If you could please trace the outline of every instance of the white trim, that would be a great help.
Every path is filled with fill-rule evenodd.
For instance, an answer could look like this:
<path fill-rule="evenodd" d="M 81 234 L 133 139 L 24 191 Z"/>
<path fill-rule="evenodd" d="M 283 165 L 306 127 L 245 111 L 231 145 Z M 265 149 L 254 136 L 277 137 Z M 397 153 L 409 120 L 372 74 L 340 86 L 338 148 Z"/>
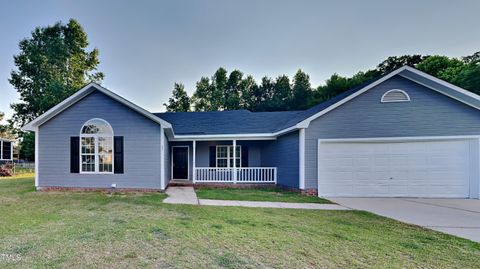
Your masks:
<path fill-rule="evenodd" d="M 305 129 L 303 128 L 299 130 L 299 189 L 305 189 Z"/>
<path fill-rule="evenodd" d="M 455 140 L 476 139 L 480 139 L 480 135 L 461 135 L 457 136 L 422 136 L 400 137 L 381 137 L 359 138 L 351 138 L 329 139 L 317 139 L 323 143 L 334 142 L 394 142 L 399 141 L 397 142 L 419 141 L 428 140 L 432 141 L 437 140 Z"/>
<path fill-rule="evenodd" d="M 189 181 L 190 179 L 190 158 L 190 149 L 189 145 L 173 145 L 175 146 L 171 146 L 172 151 L 171 152 L 171 176 L 172 180 L 185 180 Z M 180 179 L 174 178 L 173 167 L 173 161 L 174 157 L 173 149 L 175 148 L 179 148 L 181 147 L 186 147 L 187 149 L 187 179 Z"/>
<path fill-rule="evenodd" d="M 123 104 L 137 112 L 154 121 L 168 128 L 172 128 L 171 124 L 129 101 L 105 88 L 93 82 L 88 84 L 84 87 L 63 101 L 47 111 L 35 119 L 31 121 L 21 128 L 24 131 L 33 131 L 35 126 L 39 126 L 82 99 L 87 96 L 95 90 L 99 91 L 113 99 Z"/>
<path fill-rule="evenodd" d="M 165 165 L 165 160 L 164 162 L 165 156 L 165 138 L 164 129 L 162 125 L 160 125 L 160 149 L 161 147 L 160 156 L 161 160 L 160 161 L 160 168 L 161 166 L 160 173 L 160 187 L 163 191 L 165 188 L 165 170 L 166 172 Z"/>
<path fill-rule="evenodd" d="M 193 140 L 192 143 L 192 148 L 193 146 L 192 153 L 192 169 L 193 171 L 192 180 L 194 184 L 196 181 L 196 140 Z"/>
<path fill-rule="evenodd" d="M 13 156 L 14 146 L 15 140 L 0 139 L 0 161 L 13 161 Z M 5 142 L 10 143 L 10 156 L 9 158 L 5 158 L 5 156 L 3 156 L 3 149 L 5 146 L 4 144 Z"/>
<path fill-rule="evenodd" d="M 388 103 L 405 102 L 409 102 L 411 101 L 410 97 L 407 92 L 403 91 L 405 90 L 397 89 L 392 89 L 387 91 L 382 95 L 381 100 L 382 103 Z M 404 94 L 406 98 L 406 100 L 384 100 L 387 95 L 393 92 L 398 92 Z"/>
<path fill-rule="evenodd" d="M 1 140 L 0 141 L 0 160 L 3 160 L 3 142 L 5 141 Z"/>
<path fill-rule="evenodd" d="M 236 159 L 237 161 L 236 153 L 237 141 L 234 139 L 232 143 L 233 155 L 233 183 L 236 184 L 237 182 L 237 176 Z M 242 158 L 241 153 L 241 149 L 240 147 L 239 162 L 241 167 L 241 162 Z M 227 153 L 228 159 L 230 158 L 229 153 Z"/>
<path fill-rule="evenodd" d="M 114 131 L 112 127 L 109 122 L 103 119 L 99 118 L 93 118 L 88 120 L 84 123 L 80 129 L 79 140 L 79 174 L 100 174 L 98 175 L 107 174 L 114 174 Z M 112 172 L 99 172 L 99 156 L 100 156 L 98 148 L 99 139 L 97 139 L 101 137 L 106 138 L 111 137 L 105 134 L 99 133 L 101 134 L 83 134 L 82 131 L 85 125 L 89 122 L 94 120 L 101 121 L 108 125 L 111 131 L 112 161 Z M 95 158 L 95 162 L 94 167 L 95 171 L 82 171 L 82 138 L 94 138 L 95 153 L 93 154 Z M 90 155 L 92 154 L 87 154 Z"/>
<path fill-rule="evenodd" d="M 233 168 L 233 166 L 230 166 L 230 148 L 233 148 L 233 142 L 232 145 L 214 145 L 216 146 L 215 157 L 215 168 Z M 218 148 L 220 147 L 226 147 L 227 149 L 227 157 L 222 157 L 219 159 L 226 159 L 227 161 L 227 167 L 219 167 L 218 164 Z M 233 141 L 235 141 L 235 145 L 239 147 L 240 148 L 239 157 L 237 158 L 234 154 L 232 158 L 233 158 L 234 166 L 235 164 L 236 159 L 238 159 L 239 159 L 240 167 L 242 167 L 242 146 L 240 145 L 236 145 L 236 140 Z"/>
<path fill-rule="evenodd" d="M 35 187 L 38 191 L 39 185 L 39 128 L 37 127 L 35 127 L 35 153 L 34 151 L 35 159 Z"/>

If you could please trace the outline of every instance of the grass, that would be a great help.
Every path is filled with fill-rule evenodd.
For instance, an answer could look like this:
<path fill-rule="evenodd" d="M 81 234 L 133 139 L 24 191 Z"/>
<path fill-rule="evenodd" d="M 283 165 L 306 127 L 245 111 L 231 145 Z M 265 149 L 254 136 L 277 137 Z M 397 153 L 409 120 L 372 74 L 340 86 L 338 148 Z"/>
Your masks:
<path fill-rule="evenodd" d="M 296 192 L 288 191 L 273 187 L 268 188 L 243 189 L 239 188 L 200 188 L 196 190 L 198 198 L 204 199 L 227 200 L 257 201 L 287 202 L 304 203 L 332 203 L 328 200 L 313 196 L 308 196 L 302 195 Z"/>
<path fill-rule="evenodd" d="M 33 178 L 1 179 L 0 186 L 0 268 L 136 268 L 140 267 L 155 268 L 367 268 L 479 268 L 480 244 L 440 233 L 405 224 L 361 211 L 332 211 L 193 206 L 183 205 L 168 205 L 161 202 L 166 196 L 160 193 L 111 195 L 99 192 L 34 192 Z"/>

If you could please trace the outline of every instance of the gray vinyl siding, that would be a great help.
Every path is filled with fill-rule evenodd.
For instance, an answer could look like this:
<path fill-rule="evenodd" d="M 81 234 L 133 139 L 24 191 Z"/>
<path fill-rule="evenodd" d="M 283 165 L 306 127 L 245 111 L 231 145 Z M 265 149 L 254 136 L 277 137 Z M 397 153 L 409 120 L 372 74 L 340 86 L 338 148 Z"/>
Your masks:
<path fill-rule="evenodd" d="M 306 130 L 305 153 L 305 170 L 306 188 L 317 188 L 317 147 L 318 139 L 339 138 L 403 137 L 434 136 L 480 135 L 480 114 L 478 110 L 473 108 L 442 94 L 400 76 L 395 76 L 335 109 L 312 121 Z M 401 89 L 407 92 L 411 98 L 411 102 L 391 103 L 380 103 L 381 97 L 389 89 Z"/>
<path fill-rule="evenodd" d="M 112 183 L 116 183 L 118 188 L 139 188 L 160 189 L 161 185 L 160 138 L 160 125 L 118 102 L 99 92 L 95 91 L 58 115 L 39 127 L 39 186 L 77 187 L 94 188 L 110 188 Z M 79 135 L 82 125 L 91 118 L 101 118 L 109 122 L 113 129 L 114 136 L 124 136 L 124 174 L 111 174 L 103 175 L 70 173 L 70 137 Z"/>
<path fill-rule="evenodd" d="M 298 131 L 295 131 L 277 138 L 277 140 L 268 141 L 261 150 L 261 166 L 270 167 L 277 167 L 277 184 L 294 188 L 299 188 L 299 135 Z"/>

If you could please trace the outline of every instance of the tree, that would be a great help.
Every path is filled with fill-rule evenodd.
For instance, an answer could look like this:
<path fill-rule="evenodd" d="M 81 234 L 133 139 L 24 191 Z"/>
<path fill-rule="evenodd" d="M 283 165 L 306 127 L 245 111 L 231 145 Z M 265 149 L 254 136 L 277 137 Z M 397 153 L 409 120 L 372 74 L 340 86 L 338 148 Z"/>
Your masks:
<path fill-rule="evenodd" d="M 82 27 L 77 21 L 72 19 L 65 25 L 59 22 L 52 26 L 38 27 L 32 32 L 32 36 L 19 42 L 20 53 L 14 56 L 14 63 L 18 70 L 11 72 L 10 84 L 19 92 L 21 102 L 10 105 L 14 111 L 12 120 L 17 126 L 21 126 L 37 117 L 49 109 L 65 99 L 90 81 L 100 82 L 104 76 L 102 72 L 94 72 L 99 64 L 97 48 L 90 51 L 85 50 L 88 45 L 87 36 Z"/>
<path fill-rule="evenodd" d="M 291 103 L 293 96 L 292 88 L 290 83 L 290 79 L 286 75 L 282 75 L 277 77 L 275 81 L 273 96 L 272 96 L 268 110 L 273 111 L 284 111 L 290 109 L 289 104 Z"/>
<path fill-rule="evenodd" d="M 454 58 L 450 58 L 445 56 L 441 56 L 435 55 L 437 56 L 431 56 L 427 58 L 418 64 L 417 64 L 416 68 L 433 76 L 440 78 L 442 77 L 442 72 L 445 72 L 449 68 L 451 73 L 452 69 L 461 68 L 464 63 L 460 60 Z"/>
<path fill-rule="evenodd" d="M 67 24 L 57 23 L 52 26 L 38 27 L 31 33 L 32 37 L 21 40 L 19 44 L 20 53 L 14 56 L 14 63 L 18 70 L 12 71 L 9 82 L 18 92 L 20 96 L 20 102 L 11 105 L 15 115 L 9 121 L 12 127 L 19 127 L 39 116 L 74 93 L 90 81 L 100 82 L 104 76 L 102 72 L 96 72 L 99 62 L 97 48 L 90 51 L 86 49 L 88 45 L 87 36 L 82 27 L 76 20 L 71 19 Z M 24 151 L 33 152 L 33 144 L 34 138 L 22 135 L 22 141 L 33 141 L 29 144 L 22 144 L 21 147 Z"/>
<path fill-rule="evenodd" d="M 212 91 L 209 78 L 205 77 L 202 77 L 196 84 L 196 90 L 193 95 L 192 97 L 192 101 L 194 108 L 195 111 L 210 111 L 212 107 Z"/>
<path fill-rule="evenodd" d="M 173 97 L 169 98 L 168 104 L 163 103 L 165 104 L 164 105 L 169 112 L 186 112 L 190 111 L 190 99 L 187 93 L 184 89 L 184 85 L 180 83 L 175 83 L 174 85 L 174 89 L 172 92 L 172 96 Z"/>
<path fill-rule="evenodd" d="M 293 81 L 293 96 L 290 108 L 293 110 L 300 110 L 305 109 L 309 107 L 309 101 L 312 96 L 312 91 L 309 76 L 300 69 L 299 69 L 295 75 Z"/>
<path fill-rule="evenodd" d="M 6 124 L 0 124 L 0 137 L 5 138 L 13 138 L 13 133 L 10 127 Z M 2 112 L 0 112 L 0 121 L 1 123 L 4 117 L 4 113 Z"/>
<path fill-rule="evenodd" d="M 424 56 L 416 54 L 417 55 L 413 55 L 393 56 L 389 57 L 378 65 L 377 66 L 376 71 L 378 71 L 378 75 L 383 75 L 395 70 L 401 67 L 406 65 L 414 67 L 416 65 L 424 60 L 430 56 Z"/>

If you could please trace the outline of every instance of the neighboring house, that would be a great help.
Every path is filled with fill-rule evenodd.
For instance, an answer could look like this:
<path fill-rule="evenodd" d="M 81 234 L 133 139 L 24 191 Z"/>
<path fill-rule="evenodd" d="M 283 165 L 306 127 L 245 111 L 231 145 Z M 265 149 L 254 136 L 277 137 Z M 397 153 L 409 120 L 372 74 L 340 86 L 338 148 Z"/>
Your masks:
<path fill-rule="evenodd" d="M 13 156 L 14 150 L 13 145 L 14 147 L 14 140 L 12 140 L 4 138 L 0 138 L 0 163 L 4 162 L 8 162 L 13 161 Z"/>
<path fill-rule="evenodd" d="M 196 183 L 273 183 L 324 196 L 434 197 L 462 197 L 479 198 L 480 97 L 472 93 L 410 67 L 403 67 L 374 81 L 343 93 L 333 99 L 303 111 L 283 112 L 250 112 L 245 110 L 212 112 L 151 113 L 96 84 L 90 84 L 25 126 L 24 130 L 36 131 L 36 177 L 35 184 L 37 188 L 102 188 L 165 189 L 171 180 L 187 180 Z"/>

